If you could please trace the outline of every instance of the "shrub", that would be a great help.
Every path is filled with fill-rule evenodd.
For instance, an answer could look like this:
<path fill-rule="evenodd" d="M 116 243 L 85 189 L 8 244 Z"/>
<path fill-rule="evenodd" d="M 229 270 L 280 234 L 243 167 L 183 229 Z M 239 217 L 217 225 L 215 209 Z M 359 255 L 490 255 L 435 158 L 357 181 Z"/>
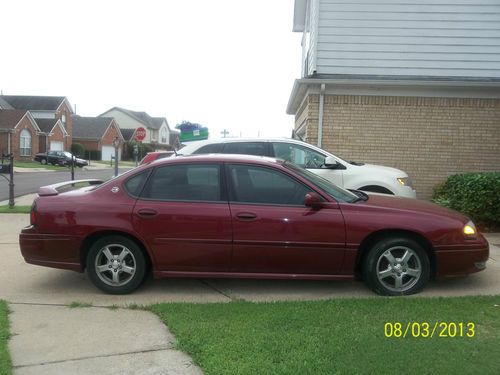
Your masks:
<path fill-rule="evenodd" d="M 101 152 L 100 150 L 87 150 L 85 153 L 85 159 L 90 160 L 100 160 L 102 159 Z"/>
<path fill-rule="evenodd" d="M 82 144 L 78 143 L 73 143 L 71 146 L 71 153 L 75 155 L 76 156 L 81 157 L 85 155 L 85 148 Z"/>
<path fill-rule="evenodd" d="M 493 172 L 491 173 L 473 173 L 459 174 L 451 176 L 442 184 L 437 186 L 434 191 L 433 200 L 436 203 L 459 211 L 468 216 L 475 222 L 488 225 L 492 224 L 495 225 L 500 225 L 500 172 Z"/>

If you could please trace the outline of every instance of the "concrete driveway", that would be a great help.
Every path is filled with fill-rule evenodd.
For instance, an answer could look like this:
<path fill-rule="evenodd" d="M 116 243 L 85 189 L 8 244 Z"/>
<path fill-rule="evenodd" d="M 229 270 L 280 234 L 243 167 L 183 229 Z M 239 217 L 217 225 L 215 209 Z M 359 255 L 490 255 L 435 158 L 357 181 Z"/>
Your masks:
<path fill-rule="evenodd" d="M 323 299 L 341 297 L 376 297 L 373 293 L 365 287 L 363 283 L 356 281 L 316 281 L 280 280 L 177 279 L 149 280 L 137 291 L 130 295 L 124 296 L 107 295 L 95 288 L 85 274 L 30 265 L 25 263 L 20 253 L 18 242 L 18 235 L 22 227 L 29 224 L 29 216 L 25 214 L 0 214 L 0 244 L 2 271 L 0 275 L 0 298 L 13 303 L 66 304 L 77 301 L 91 303 L 95 306 L 107 306 L 112 305 L 125 306 L 131 304 L 148 304 L 156 302 L 225 302 L 235 298 L 252 301 Z M 432 282 L 419 296 L 442 296 L 487 295 L 500 294 L 500 235 L 488 235 L 491 247 L 490 260 L 485 271 L 463 278 L 442 280 L 438 282 Z"/>

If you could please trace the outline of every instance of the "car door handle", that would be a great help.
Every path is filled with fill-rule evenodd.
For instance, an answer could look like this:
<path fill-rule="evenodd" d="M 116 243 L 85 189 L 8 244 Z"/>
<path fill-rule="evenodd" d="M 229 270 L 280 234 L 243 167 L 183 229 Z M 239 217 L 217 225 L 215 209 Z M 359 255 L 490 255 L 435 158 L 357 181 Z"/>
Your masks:
<path fill-rule="evenodd" d="M 257 216 L 255 213 L 247 212 L 243 212 L 236 214 L 236 216 L 239 220 L 246 221 L 251 221 L 256 220 Z"/>
<path fill-rule="evenodd" d="M 158 215 L 158 213 L 156 210 L 150 209 L 139 209 L 137 212 L 138 215 L 144 218 L 150 218 L 154 217 Z"/>

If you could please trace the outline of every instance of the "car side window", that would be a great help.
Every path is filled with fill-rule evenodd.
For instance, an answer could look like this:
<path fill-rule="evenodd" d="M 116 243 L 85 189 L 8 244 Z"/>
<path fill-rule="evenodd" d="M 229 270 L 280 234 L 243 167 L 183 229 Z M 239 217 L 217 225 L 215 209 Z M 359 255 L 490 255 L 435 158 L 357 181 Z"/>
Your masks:
<path fill-rule="evenodd" d="M 138 197 L 140 194 L 148 175 L 149 175 L 150 171 L 151 170 L 146 170 L 126 180 L 124 184 L 125 189 L 130 195 L 134 197 Z"/>
<path fill-rule="evenodd" d="M 224 145 L 223 154 L 241 154 L 261 156 L 267 156 L 266 147 L 266 142 L 234 142 L 232 143 L 228 143 Z"/>
<path fill-rule="evenodd" d="M 231 186 L 230 193 L 230 199 L 233 202 L 260 204 L 283 205 L 296 205 L 303 206 L 305 195 L 312 190 L 309 187 L 281 172 L 273 169 L 255 166 L 234 164 L 228 166 L 228 174 Z"/>
<path fill-rule="evenodd" d="M 222 149 L 222 144 L 210 144 L 201 147 L 197 150 L 192 153 L 194 154 L 198 154 L 217 153 L 221 153 Z"/>
<path fill-rule="evenodd" d="M 275 157 L 291 162 L 304 168 L 313 169 L 325 168 L 325 165 L 324 163 L 326 156 L 312 149 L 303 146 L 290 143 L 278 142 L 273 142 L 272 145 Z"/>
<path fill-rule="evenodd" d="M 200 164 L 196 165 L 192 164 L 168 165 L 155 168 L 153 173 L 142 193 L 140 198 L 168 201 L 221 201 L 220 166 L 213 164 Z"/>

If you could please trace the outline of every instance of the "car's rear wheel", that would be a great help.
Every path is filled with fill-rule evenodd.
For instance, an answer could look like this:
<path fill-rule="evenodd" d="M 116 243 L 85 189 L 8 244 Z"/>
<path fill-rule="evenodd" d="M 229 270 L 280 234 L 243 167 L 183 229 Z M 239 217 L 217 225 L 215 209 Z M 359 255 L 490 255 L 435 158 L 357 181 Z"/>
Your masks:
<path fill-rule="evenodd" d="M 423 289 L 429 280 L 430 272 L 430 264 L 429 259 L 425 250 L 418 242 L 408 238 L 399 237 L 381 240 L 372 247 L 366 257 L 363 266 L 363 277 L 366 284 L 373 290 L 379 294 L 392 296 L 397 295 L 407 295 L 416 293 Z"/>
<path fill-rule="evenodd" d="M 42 165 L 46 165 L 47 163 L 47 159 L 43 158 L 41 160 L 40 158 L 40 162 Z"/>
<path fill-rule="evenodd" d="M 86 264 L 89 277 L 95 286 L 107 293 L 114 294 L 127 294 L 138 288 L 144 279 L 146 274 L 146 260 L 143 252 L 135 242 L 127 238 L 117 235 L 104 237 L 96 241 L 91 247 L 88 254 Z"/>

